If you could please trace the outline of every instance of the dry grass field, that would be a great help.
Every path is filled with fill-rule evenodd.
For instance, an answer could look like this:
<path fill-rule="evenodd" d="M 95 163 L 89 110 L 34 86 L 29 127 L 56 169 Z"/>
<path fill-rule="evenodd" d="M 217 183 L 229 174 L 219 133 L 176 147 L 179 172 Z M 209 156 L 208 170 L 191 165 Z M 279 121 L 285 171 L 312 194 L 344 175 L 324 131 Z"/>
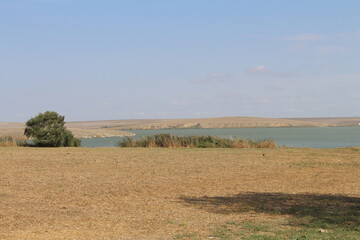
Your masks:
<path fill-rule="evenodd" d="M 186 239 L 360 239 L 360 148 L 334 149 L 179 149 L 67 148 L 51 149 L 3 147 L 0 151 L 0 239 Z"/>

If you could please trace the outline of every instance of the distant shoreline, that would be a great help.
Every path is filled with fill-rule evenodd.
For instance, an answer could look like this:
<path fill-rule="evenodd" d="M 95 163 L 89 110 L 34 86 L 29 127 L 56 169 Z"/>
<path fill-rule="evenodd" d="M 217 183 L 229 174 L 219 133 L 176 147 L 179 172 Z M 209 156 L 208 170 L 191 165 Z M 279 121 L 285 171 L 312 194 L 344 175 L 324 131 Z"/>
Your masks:
<path fill-rule="evenodd" d="M 127 131 L 131 130 L 173 129 L 210 129 L 233 128 L 259 128 L 314 127 L 329 127 L 352 126 L 359 126 L 360 121 L 360 117 L 347 117 L 325 118 L 268 118 L 246 117 L 218 117 L 215 118 L 181 119 L 145 119 L 123 120 L 88 121 L 67 122 L 66 125 L 74 134 L 77 138 L 97 138 L 110 137 L 133 136 L 133 133 Z M 22 136 L 25 127 L 25 123 L 6 122 L 0 122 L 0 136 Z"/>

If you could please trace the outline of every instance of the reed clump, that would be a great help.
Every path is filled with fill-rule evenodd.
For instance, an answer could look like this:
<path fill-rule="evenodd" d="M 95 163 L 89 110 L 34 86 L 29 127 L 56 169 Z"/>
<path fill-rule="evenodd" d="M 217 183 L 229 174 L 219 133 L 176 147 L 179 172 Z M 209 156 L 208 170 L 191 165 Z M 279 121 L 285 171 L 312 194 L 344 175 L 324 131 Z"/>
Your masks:
<path fill-rule="evenodd" d="M 276 148 L 276 144 L 274 140 L 270 139 L 255 140 L 251 140 L 238 138 L 232 138 L 232 139 L 213 136 L 176 136 L 169 134 L 158 134 L 156 135 L 143 137 L 137 140 L 132 137 L 127 137 L 116 145 L 120 147 L 131 147 L 154 148 L 158 147 L 163 148 Z"/>
<path fill-rule="evenodd" d="M 24 136 L 0 136 L 0 147 L 9 147 L 22 146 L 26 146 L 27 144 L 27 138 Z"/>

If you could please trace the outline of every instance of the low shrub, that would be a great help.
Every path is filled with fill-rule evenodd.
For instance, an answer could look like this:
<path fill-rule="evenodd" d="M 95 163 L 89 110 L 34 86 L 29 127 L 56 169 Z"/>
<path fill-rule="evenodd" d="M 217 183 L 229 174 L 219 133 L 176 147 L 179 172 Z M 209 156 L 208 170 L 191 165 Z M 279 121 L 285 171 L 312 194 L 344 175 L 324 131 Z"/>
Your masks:
<path fill-rule="evenodd" d="M 169 134 L 160 134 L 156 135 L 143 137 L 137 140 L 132 137 L 128 137 L 116 144 L 120 147 L 134 147 L 153 148 L 157 147 L 164 148 L 178 148 L 182 147 L 187 148 L 276 148 L 276 143 L 272 139 L 254 140 L 250 140 L 238 138 L 228 139 L 230 138 L 224 138 L 213 136 L 186 136 L 182 137 Z"/>
<path fill-rule="evenodd" d="M 49 111 L 43 112 L 45 113 L 40 113 L 36 116 L 30 119 L 26 123 L 26 127 L 24 131 L 24 135 L 31 139 L 33 147 L 79 147 L 81 143 L 79 139 L 75 138 L 71 131 L 66 128 L 65 125 L 64 117 L 55 112 Z"/>

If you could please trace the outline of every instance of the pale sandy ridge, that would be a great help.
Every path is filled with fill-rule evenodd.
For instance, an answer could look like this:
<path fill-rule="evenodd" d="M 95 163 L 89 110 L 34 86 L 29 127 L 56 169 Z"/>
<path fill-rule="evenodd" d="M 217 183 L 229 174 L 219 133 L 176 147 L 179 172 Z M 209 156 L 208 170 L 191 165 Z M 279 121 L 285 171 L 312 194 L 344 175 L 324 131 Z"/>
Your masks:
<path fill-rule="evenodd" d="M 267 118 L 245 117 L 220 117 L 218 118 L 183 119 L 150 119 L 128 120 L 95 121 L 81 122 L 71 122 L 66 126 L 75 128 L 98 129 L 100 128 L 105 129 L 127 130 L 140 129 L 171 129 L 194 128 L 238 128 L 261 127 L 316 127 L 327 126 L 326 124 L 314 122 L 286 119 Z"/>
<path fill-rule="evenodd" d="M 291 120 L 296 120 L 313 122 L 322 123 L 331 126 L 358 126 L 360 123 L 360 117 L 335 117 L 331 118 L 288 118 Z"/>

